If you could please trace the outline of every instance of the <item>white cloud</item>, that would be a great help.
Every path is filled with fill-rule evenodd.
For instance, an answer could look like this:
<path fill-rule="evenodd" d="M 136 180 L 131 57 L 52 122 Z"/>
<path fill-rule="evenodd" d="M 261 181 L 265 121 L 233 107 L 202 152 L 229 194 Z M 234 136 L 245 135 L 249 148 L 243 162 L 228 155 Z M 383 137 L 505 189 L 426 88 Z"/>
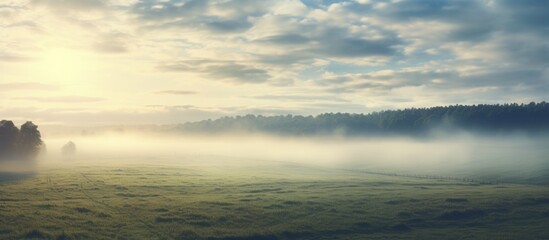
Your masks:
<path fill-rule="evenodd" d="M 272 10 L 272 13 L 276 15 L 284 15 L 297 16 L 301 16 L 305 15 L 308 11 L 307 7 L 300 1 L 290 0 L 282 0 L 275 4 L 275 5 Z"/>

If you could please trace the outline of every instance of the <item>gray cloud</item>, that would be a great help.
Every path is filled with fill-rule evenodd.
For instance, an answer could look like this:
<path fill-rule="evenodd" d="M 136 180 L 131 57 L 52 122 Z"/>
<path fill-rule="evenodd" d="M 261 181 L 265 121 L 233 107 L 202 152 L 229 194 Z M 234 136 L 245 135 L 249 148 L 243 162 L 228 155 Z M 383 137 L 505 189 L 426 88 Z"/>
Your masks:
<path fill-rule="evenodd" d="M 238 83 L 262 83 L 268 81 L 271 77 L 267 71 L 263 69 L 237 63 L 218 61 L 210 61 L 199 60 L 195 61 L 182 61 L 175 63 L 166 64 L 158 66 L 159 70 L 168 71 L 197 72 L 213 80 L 221 80 L 230 81 Z"/>
<path fill-rule="evenodd" d="M 102 35 L 99 40 L 92 44 L 92 49 L 96 51 L 102 53 L 124 53 L 129 51 L 128 44 L 132 38 L 132 36 L 128 34 L 116 31 L 112 31 L 110 32 L 100 34 Z M 87 25 L 88 24 L 92 25 L 91 28 L 95 28 L 95 24 L 94 26 L 93 23 L 83 21 L 85 22 L 78 22 L 78 24 L 83 24 Z"/>
<path fill-rule="evenodd" d="M 446 83 L 452 87 L 500 87 L 504 88 L 507 87 L 512 87 L 520 85 L 526 86 L 530 88 L 535 88 L 548 82 L 542 79 L 542 73 L 537 70 L 529 69 L 522 69 L 518 70 L 514 69 L 499 69 L 499 71 L 491 71 L 484 73 L 467 76 L 461 76 L 453 81 Z"/>
<path fill-rule="evenodd" d="M 315 57 L 308 51 L 300 50 L 296 50 L 291 53 L 279 54 L 254 54 L 255 60 L 262 63 L 272 65 L 290 65 L 300 63 L 313 61 Z"/>
<path fill-rule="evenodd" d="M 41 102 L 62 103 L 72 103 L 76 104 L 80 103 L 97 102 L 107 100 L 104 98 L 97 97 L 79 96 L 54 96 L 50 97 L 18 97 L 13 99 Z"/>
<path fill-rule="evenodd" d="M 140 19 L 148 22 L 147 29 L 184 28 L 199 30 L 206 30 L 216 33 L 239 33 L 247 30 L 254 25 L 249 21 L 248 17 L 260 16 L 267 11 L 269 1 L 258 1 L 236 0 L 223 1 L 195 0 L 178 1 L 174 0 L 162 1 L 147 1 L 141 1 L 132 7 L 132 11 Z M 219 12 L 224 12 L 224 14 L 216 14 Z"/>
<path fill-rule="evenodd" d="M 374 56 L 390 56 L 397 53 L 396 46 L 402 43 L 397 37 L 387 37 L 380 39 L 370 39 L 351 35 L 346 29 L 338 28 L 330 28 L 323 30 L 320 34 L 316 32 L 314 37 L 307 37 L 300 35 L 287 33 L 285 34 L 272 36 L 265 39 L 261 39 L 260 42 L 265 42 L 269 44 L 288 45 L 300 45 L 302 49 L 292 53 L 294 60 L 300 57 L 303 59 L 325 57 L 333 57 L 354 58 Z M 265 56 L 268 58 L 274 58 L 271 56 Z"/>
<path fill-rule="evenodd" d="M 428 84 L 433 80 L 442 78 L 445 79 L 456 76 L 458 73 L 446 72 L 432 72 L 410 71 L 403 71 L 399 72 L 393 72 L 380 75 L 375 73 L 369 74 L 349 74 L 326 77 L 317 81 L 317 85 L 326 86 L 338 91 L 359 91 L 363 89 L 369 89 L 382 90 L 386 91 L 395 88 L 410 86 L 418 86 Z"/>
<path fill-rule="evenodd" d="M 167 1 L 158 1 L 142 0 L 135 4 L 132 8 L 132 12 L 134 12 L 140 19 L 148 21 L 162 21 L 175 19 L 180 17 L 184 17 L 188 18 L 201 16 L 202 13 L 207 9 L 208 5 L 208 0 L 200 0 L 178 1 L 173 0 Z"/>
<path fill-rule="evenodd" d="M 194 105 L 146 105 L 146 107 L 153 108 L 159 108 L 167 110 L 171 110 L 186 109 L 193 109 L 197 110 L 200 109 L 200 108 Z"/>
<path fill-rule="evenodd" d="M 374 110 L 374 109 L 369 108 L 365 105 L 364 104 L 352 103 L 339 103 L 335 102 L 333 103 L 319 103 L 309 104 L 306 106 L 312 114 L 318 114 L 328 112 L 341 112 L 358 113 L 362 113 Z M 327 111 L 326 109 L 332 109 Z"/>
<path fill-rule="evenodd" d="M 121 42 L 115 41 L 111 41 L 107 41 L 97 42 L 92 46 L 94 50 L 99 52 L 106 53 L 123 53 L 128 52 L 128 48 Z"/>
<path fill-rule="evenodd" d="M 298 44 L 305 44 L 310 43 L 311 39 L 298 33 L 284 33 L 286 34 L 275 35 L 266 37 L 256 40 L 256 42 L 263 42 L 269 44 L 291 45 Z"/>
<path fill-rule="evenodd" d="M 327 77 L 316 82 L 323 86 L 330 86 L 338 88 L 344 86 L 351 91 L 356 91 L 362 89 L 367 89 L 390 90 L 395 88 L 415 86 L 431 86 L 442 90 L 447 89 L 449 91 L 466 88 L 489 87 L 513 87 L 518 85 L 522 85 L 534 88 L 543 85 L 547 84 L 547 80 L 543 78 L 543 73 L 537 70 L 527 69 L 516 70 L 510 69 L 489 69 L 484 72 L 464 75 L 452 70 L 444 71 L 398 71 L 387 73 L 381 75 L 371 74 L 355 74 Z"/>
<path fill-rule="evenodd" d="M 0 3 L 0 19 L 11 20 L 16 17 L 17 17 L 19 13 L 23 11 L 28 10 L 27 6 L 23 3 L 17 2 L 9 2 L 5 3 Z"/>
<path fill-rule="evenodd" d="M 327 91 L 335 93 L 349 93 L 354 94 L 366 92 L 371 97 L 380 97 L 388 101 L 400 103 L 403 96 L 393 95 L 403 89 L 414 89 L 407 99 L 413 102 L 414 98 L 426 97 L 430 101 L 445 102 L 449 104 L 454 104 L 458 103 L 471 104 L 482 102 L 489 103 L 506 102 L 545 101 L 549 87 L 549 75 L 536 69 L 522 69 L 488 68 L 483 71 L 476 73 L 462 73 L 452 70 L 438 71 L 413 71 L 407 70 L 390 72 L 386 72 L 380 75 L 376 74 L 349 74 L 327 77 L 317 82 L 320 86 L 325 86 Z"/>
<path fill-rule="evenodd" d="M 474 0 L 409 0 L 407 1 L 401 1 L 390 3 L 385 7 L 378 10 L 383 15 L 387 17 L 398 19 L 405 21 L 420 19 L 424 19 L 447 20 L 452 21 L 467 20 L 461 18 L 465 16 L 470 16 L 470 13 L 477 12 L 480 8 L 484 8 L 484 4 L 480 1 Z"/>
<path fill-rule="evenodd" d="M 549 67 L 549 41 L 544 41 L 544 37 L 531 36 L 525 35 L 519 35 L 519 37 L 511 36 L 504 36 L 494 41 L 496 47 L 505 58 L 502 60 L 506 60 L 515 64 L 524 64 L 524 67 L 530 68 L 536 66 L 541 69 Z"/>
<path fill-rule="evenodd" d="M 223 20 L 223 19 L 207 22 L 202 26 L 206 26 L 209 29 L 214 32 L 240 32 L 244 31 L 248 29 L 252 26 L 252 23 L 251 23 L 244 18 L 239 18 L 241 19 L 233 19 Z"/>
<path fill-rule="evenodd" d="M 341 38 L 339 39 L 331 39 L 325 42 L 325 44 L 318 48 L 313 51 L 317 52 L 322 53 L 328 56 L 339 57 L 354 57 L 377 56 L 388 56 L 392 55 L 396 53 L 394 47 L 399 41 L 395 39 L 391 39 L 373 40 L 357 38 Z"/>
<path fill-rule="evenodd" d="M 533 0 L 523 1 L 506 0 L 494 1 L 459 0 L 411 0 L 393 3 L 378 11 L 372 12 L 375 16 L 391 21 L 404 22 L 423 20 L 430 20 L 448 23 L 454 26 L 446 35 L 441 36 L 440 41 L 468 41 L 474 44 L 493 41 L 511 36 L 516 36 L 519 31 L 521 35 L 537 39 L 535 44 L 545 43 L 543 47 L 543 52 L 547 51 L 547 41 L 543 41 L 543 37 L 549 36 L 549 16 L 546 12 L 549 7 L 549 2 Z M 508 44 L 500 44 L 499 50 L 503 52 L 513 51 L 516 45 L 528 45 L 532 43 L 527 40 L 517 41 L 509 41 Z M 535 54 L 534 58 L 540 55 Z"/>
<path fill-rule="evenodd" d="M 259 83 L 266 82 L 270 77 L 267 71 L 258 68 L 237 64 L 229 63 L 231 64 L 213 65 L 208 66 L 205 70 L 211 77 L 216 78 L 228 79 L 233 80 L 238 82 L 249 83 Z"/>
<path fill-rule="evenodd" d="M 5 91 L 27 91 L 31 90 L 48 91 L 54 91 L 59 89 L 59 87 L 55 85 L 39 83 L 37 82 L 13 82 L 9 83 L 4 83 L 0 84 L 0 92 Z"/>
<path fill-rule="evenodd" d="M 365 31 L 358 31 L 351 29 L 356 25 L 340 25 L 319 21 L 312 21 L 305 23 L 299 23 L 293 18 L 282 16 L 268 16 L 276 25 L 287 26 L 287 28 L 283 28 L 276 34 L 258 38 L 252 40 L 252 42 L 268 49 L 274 46 L 280 49 L 285 49 L 287 50 L 269 54 L 264 53 L 256 54 L 252 53 L 262 62 L 267 64 L 282 65 L 289 65 L 297 63 L 308 63 L 317 59 L 326 59 L 330 60 L 341 59 L 379 58 L 390 59 L 401 55 L 401 46 L 405 45 L 405 40 L 401 39 L 397 33 L 372 25 L 360 25 Z"/>
<path fill-rule="evenodd" d="M 297 110 L 298 109 L 293 109 L 277 107 L 271 106 L 272 107 L 267 106 L 265 107 L 249 107 L 233 108 L 231 109 L 235 115 L 245 115 L 249 114 L 260 115 L 268 116 L 275 115 L 285 115 L 290 114 L 294 115 L 299 114 L 304 114 L 304 113 L 303 109 Z"/>
<path fill-rule="evenodd" d="M 32 21 L 19 21 L 7 25 L 4 27 L 9 28 L 19 28 L 19 27 L 23 28 L 27 28 L 31 29 L 35 31 L 41 31 L 41 29 L 39 25 L 36 22 Z"/>
<path fill-rule="evenodd" d="M 166 90 L 164 91 L 159 91 L 154 93 L 160 94 L 177 95 L 193 95 L 198 93 L 194 91 L 182 90 Z"/>
<path fill-rule="evenodd" d="M 444 23 L 451 27 L 442 31 L 438 31 L 439 35 L 427 36 L 416 36 L 414 40 L 404 39 L 398 44 L 421 43 L 415 51 L 423 51 L 440 46 L 460 52 L 440 54 L 434 56 L 415 54 L 399 58 L 424 70 L 412 71 L 391 67 L 396 72 L 385 76 L 374 76 L 368 73 L 356 74 L 343 73 L 317 81 L 319 85 L 328 86 L 330 92 L 353 92 L 365 90 L 378 91 L 387 94 L 393 89 L 404 87 L 422 87 L 433 92 L 447 92 L 452 93 L 472 91 L 479 91 L 477 98 L 482 99 L 513 97 L 530 92 L 532 98 L 543 96 L 539 89 L 547 89 L 549 82 L 546 72 L 549 67 L 549 43 L 546 39 L 549 34 L 549 15 L 545 13 L 549 6 L 547 1 L 514 1 L 510 0 L 494 1 L 454 0 L 410 0 L 406 1 L 387 2 L 384 8 L 372 8 L 376 3 L 364 5 L 353 3 L 345 5 L 346 11 L 371 17 L 382 23 L 397 25 L 415 23 L 419 24 L 410 28 L 396 31 L 401 31 L 399 35 L 405 37 L 417 29 L 428 30 L 431 23 Z M 433 68 L 419 67 L 427 60 L 444 70 L 437 71 L 429 70 Z M 472 72 L 462 72 L 459 68 L 472 68 Z M 464 61 L 458 58 L 462 54 L 470 59 Z M 473 55 L 466 55 L 469 50 L 478 51 Z M 396 62 L 388 62 L 397 66 Z M 527 100 L 531 96 L 524 96 Z"/>
<path fill-rule="evenodd" d="M 274 95 L 270 94 L 268 95 L 264 95 L 248 96 L 244 98 L 260 99 L 271 100 L 284 101 L 288 101 L 295 102 L 293 101 L 310 102 L 327 102 L 325 101 L 332 102 L 350 102 L 347 100 L 339 97 L 333 96 L 327 96 L 321 95 L 323 96 L 313 95 Z"/>
<path fill-rule="evenodd" d="M 354 2 L 349 2 L 343 7 L 347 12 L 362 15 L 366 15 L 380 21 L 382 25 L 376 26 L 382 29 L 384 28 L 383 24 L 400 23 L 423 22 L 424 28 L 428 29 L 433 22 L 439 22 L 451 24 L 455 27 L 449 30 L 444 36 L 438 36 L 443 41 L 472 41 L 474 42 L 487 39 L 497 28 L 501 24 L 498 18 L 494 15 L 495 11 L 482 1 L 476 0 L 409 0 L 405 1 L 374 1 L 370 4 L 365 5 Z M 378 3 L 384 3 L 385 7 L 377 8 L 372 7 Z"/>
<path fill-rule="evenodd" d="M 33 58 L 17 54 L 2 52 L 0 50 L 0 62 L 22 62 L 31 61 L 35 59 Z"/>
<path fill-rule="evenodd" d="M 547 13 L 547 9 L 549 9 L 549 1 L 529 0 L 516 1 L 512 0 L 500 0 L 495 2 L 496 6 L 501 8 L 506 11 L 508 17 L 505 22 L 505 26 L 513 30 L 523 31 L 526 30 L 533 30 L 540 33 L 549 34 L 549 29 L 546 27 L 549 26 L 549 16 Z"/>
<path fill-rule="evenodd" d="M 32 3 L 36 5 L 41 5 L 49 7 L 53 9 L 60 10 L 76 10 L 80 11 L 93 10 L 103 8 L 107 6 L 106 0 L 80 0 L 76 1 L 72 0 L 31 0 L 31 4 Z"/>

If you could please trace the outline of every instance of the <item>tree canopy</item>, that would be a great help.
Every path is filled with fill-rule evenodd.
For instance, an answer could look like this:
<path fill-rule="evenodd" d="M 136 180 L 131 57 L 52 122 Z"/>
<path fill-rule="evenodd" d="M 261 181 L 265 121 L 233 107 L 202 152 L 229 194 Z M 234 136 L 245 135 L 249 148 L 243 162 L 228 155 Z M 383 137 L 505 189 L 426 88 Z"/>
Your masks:
<path fill-rule="evenodd" d="M 0 160 L 11 159 L 34 159 L 40 151 L 42 144 L 41 135 L 38 129 L 38 126 L 29 121 L 22 125 L 19 130 L 12 121 L 6 120 L 2 120 L 0 123 Z"/>

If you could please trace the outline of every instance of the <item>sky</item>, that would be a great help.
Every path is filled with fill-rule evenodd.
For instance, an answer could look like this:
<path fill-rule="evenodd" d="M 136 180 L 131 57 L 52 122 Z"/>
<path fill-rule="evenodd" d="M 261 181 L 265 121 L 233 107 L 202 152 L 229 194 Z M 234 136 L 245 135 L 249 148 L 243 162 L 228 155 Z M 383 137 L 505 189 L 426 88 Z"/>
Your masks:
<path fill-rule="evenodd" d="M 272 115 L 291 114 L 313 115 L 325 112 L 365 113 L 387 109 L 446 105 L 549 101 L 549 0 L 362 0 L 216 0 L 0 0 L 0 117 L 18 122 L 31 120 L 40 125 L 169 124 L 235 115 L 252 114 Z"/>

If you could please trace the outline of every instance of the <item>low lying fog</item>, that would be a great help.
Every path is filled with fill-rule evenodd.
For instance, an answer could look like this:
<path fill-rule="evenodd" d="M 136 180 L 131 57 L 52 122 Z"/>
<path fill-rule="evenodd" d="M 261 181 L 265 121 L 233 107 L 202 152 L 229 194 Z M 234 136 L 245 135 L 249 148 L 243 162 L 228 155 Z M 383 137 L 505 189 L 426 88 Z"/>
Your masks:
<path fill-rule="evenodd" d="M 230 135 L 212 136 L 153 134 L 122 132 L 110 132 L 89 136 L 83 135 L 43 137 L 49 151 L 43 163 L 59 163 L 65 161 L 87 162 L 104 160 L 122 162 L 178 163 L 183 164 L 201 159 L 217 159 L 234 164 L 249 164 L 255 162 L 276 161 L 310 166 L 375 172 L 474 178 L 504 181 L 545 183 L 549 182 L 549 137 L 531 137 L 520 135 L 492 137 L 462 133 L 428 138 L 411 138 L 383 137 L 361 138 L 326 137 L 280 137 L 261 135 Z M 62 156 L 61 147 L 69 141 L 76 143 L 77 154 L 70 157 Z"/>

